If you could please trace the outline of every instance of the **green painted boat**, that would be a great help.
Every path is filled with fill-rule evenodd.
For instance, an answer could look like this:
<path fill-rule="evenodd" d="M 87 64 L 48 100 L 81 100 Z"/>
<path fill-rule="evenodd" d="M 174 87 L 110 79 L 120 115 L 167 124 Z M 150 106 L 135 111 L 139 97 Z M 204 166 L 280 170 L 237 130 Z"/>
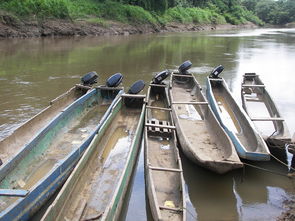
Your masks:
<path fill-rule="evenodd" d="M 111 88 L 102 86 L 92 89 L 61 111 L 46 125 L 38 131 L 28 143 L 22 147 L 18 153 L 11 159 L 0 167 L 0 220 L 29 220 L 32 216 L 59 188 L 64 182 L 76 164 L 111 111 L 116 101 L 120 98 L 120 94 L 123 92 L 121 88 Z"/>
<path fill-rule="evenodd" d="M 118 220 L 123 201 L 132 173 L 137 157 L 141 141 L 143 126 L 144 122 L 145 108 L 144 100 L 145 96 L 125 94 L 118 101 L 114 106 L 110 114 L 97 133 L 91 143 L 52 204 L 49 207 L 42 219 L 43 221 L 56 220 Z M 131 100 L 132 107 L 129 106 Z"/>
<path fill-rule="evenodd" d="M 185 191 L 182 164 L 180 159 L 174 123 L 171 114 L 170 101 L 168 95 L 168 86 L 164 84 L 150 84 L 147 94 L 147 98 L 146 115 L 144 135 L 145 152 L 145 168 L 146 186 L 149 203 L 154 220 L 185 221 L 186 219 L 186 208 Z"/>
<path fill-rule="evenodd" d="M 50 102 L 49 106 L 17 128 L 12 134 L 0 141 L 0 165 L 6 163 L 16 155 L 24 145 L 30 142 L 36 134 L 43 128 L 56 116 L 63 110 L 71 104 L 76 100 L 85 94 L 91 87 L 81 85 L 77 83 L 77 85 L 69 89 L 68 91 L 51 101 Z"/>

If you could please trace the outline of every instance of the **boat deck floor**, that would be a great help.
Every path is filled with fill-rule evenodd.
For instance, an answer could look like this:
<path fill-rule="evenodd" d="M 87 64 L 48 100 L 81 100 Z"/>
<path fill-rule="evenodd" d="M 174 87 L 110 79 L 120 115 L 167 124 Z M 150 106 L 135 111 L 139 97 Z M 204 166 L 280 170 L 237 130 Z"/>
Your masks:
<path fill-rule="evenodd" d="M 247 106 L 248 114 L 251 118 L 270 118 L 281 117 L 274 113 L 271 113 L 271 108 L 270 108 L 264 93 L 264 89 L 256 88 L 244 88 L 244 93 L 243 95 L 245 99 L 245 105 Z M 263 137 L 267 137 L 272 135 L 276 130 L 275 125 L 273 121 L 255 121 L 254 123 L 257 129 L 262 135 Z M 246 80 L 245 79 L 244 84 L 249 85 L 256 85 L 255 80 Z"/>
<path fill-rule="evenodd" d="M 79 178 L 76 182 L 75 186 L 66 202 L 72 202 L 70 203 L 65 203 L 58 218 L 60 220 L 87 220 L 92 218 L 101 216 L 109 204 L 125 166 L 128 154 L 129 154 L 132 142 L 135 137 L 135 133 L 140 114 L 140 110 L 129 110 L 124 112 L 120 111 L 106 131 L 104 136 L 96 145 L 96 149 L 89 160 L 87 166 L 83 169 Z"/>
<path fill-rule="evenodd" d="M 151 174 L 156 190 L 156 194 L 157 200 L 160 206 L 168 206 L 172 204 L 174 208 L 182 208 L 182 192 L 178 191 L 181 190 L 181 185 L 180 172 L 160 170 L 151 170 Z M 151 167 L 160 168 L 166 169 L 164 168 L 179 170 L 179 166 L 177 161 L 175 152 L 176 144 L 174 143 L 172 138 L 150 137 L 148 139 L 148 147 L 149 162 Z M 165 217 L 165 220 L 181 220 L 182 213 L 176 212 L 172 212 L 168 210 L 161 210 L 162 217 Z"/>
<path fill-rule="evenodd" d="M 254 143 L 249 143 L 249 138 L 244 134 L 247 132 L 246 128 L 242 129 L 242 126 L 236 116 L 235 109 L 235 108 L 231 106 L 229 102 L 227 101 L 226 97 L 223 93 L 219 88 L 213 88 L 213 93 L 217 103 L 222 117 L 227 127 L 232 131 L 233 131 L 240 141 L 248 150 L 249 151 L 253 151 L 257 148 L 257 144 L 254 142 L 256 138 L 254 136 L 254 140 L 250 141 Z M 252 130 L 250 127 L 248 130 Z"/>
<path fill-rule="evenodd" d="M 148 164 L 155 191 L 156 201 L 160 207 L 171 207 L 177 210 L 174 211 L 165 209 L 160 209 L 163 220 L 170 220 L 174 221 L 178 220 L 182 220 L 183 215 L 182 210 L 183 203 L 182 198 L 181 176 L 182 172 L 180 169 L 182 165 L 179 165 L 178 156 L 179 158 L 174 130 L 165 128 L 146 127 L 147 131 L 147 142 L 146 140 Z M 171 123 L 171 117 L 168 111 L 156 109 L 147 110 L 148 123 L 152 122 L 157 125 L 173 126 Z M 154 107 L 164 108 L 168 108 L 167 104 L 163 102 L 167 98 L 156 95 L 150 97 L 150 105 Z M 177 209 L 181 209 L 178 212 Z"/>
<path fill-rule="evenodd" d="M 174 108 L 175 112 L 178 117 L 180 127 L 188 140 L 190 144 L 195 144 L 189 146 L 197 156 L 201 156 L 201 159 L 206 160 L 223 160 L 228 157 L 228 153 L 224 151 L 224 149 L 218 141 L 217 137 L 209 124 L 204 119 L 203 114 L 199 106 L 195 106 L 191 104 L 174 104 Z M 177 85 L 173 85 L 172 94 L 174 101 L 189 102 L 195 102 L 204 101 L 199 99 L 196 95 L 188 93 L 191 91 Z"/>
<path fill-rule="evenodd" d="M 32 187 L 50 171 L 59 160 L 63 159 L 73 150 L 81 145 L 93 131 L 100 121 L 101 118 L 110 104 L 109 102 L 93 106 L 95 108 L 89 108 L 83 112 L 80 116 L 74 119 L 65 127 L 61 130 L 53 140 L 51 139 L 46 140 L 37 148 L 33 148 L 29 154 L 1 181 L 0 188 L 5 189 L 29 189 Z M 0 210 L 4 209 L 17 199 L 17 197 L 7 197 L 0 200 Z M 45 142 L 51 142 L 49 144 Z"/>

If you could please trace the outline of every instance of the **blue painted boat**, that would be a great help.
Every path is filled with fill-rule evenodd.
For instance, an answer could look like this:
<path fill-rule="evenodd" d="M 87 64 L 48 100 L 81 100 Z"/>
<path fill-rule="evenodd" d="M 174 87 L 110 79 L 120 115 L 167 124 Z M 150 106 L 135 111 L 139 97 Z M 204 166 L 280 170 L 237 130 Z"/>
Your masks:
<path fill-rule="evenodd" d="M 0 220 L 28 220 L 54 193 L 64 182 L 84 152 L 103 123 L 111 112 L 114 105 L 118 100 L 123 92 L 121 88 L 96 87 L 75 101 L 56 116 L 33 137 L 31 141 L 21 148 L 14 158 L 2 165 L 0 169 Z"/>
<path fill-rule="evenodd" d="M 207 98 L 212 109 L 217 118 L 233 142 L 237 152 L 240 158 L 257 161 L 266 161 L 270 160 L 270 153 L 268 148 L 262 137 L 258 133 L 255 129 L 253 124 L 247 115 L 242 108 L 240 108 L 231 94 L 225 81 L 223 78 L 218 77 L 218 74 L 216 75 L 211 74 L 211 76 L 207 78 L 206 82 L 207 86 L 207 90 L 206 92 Z M 214 71 L 211 73 L 215 73 Z"/>

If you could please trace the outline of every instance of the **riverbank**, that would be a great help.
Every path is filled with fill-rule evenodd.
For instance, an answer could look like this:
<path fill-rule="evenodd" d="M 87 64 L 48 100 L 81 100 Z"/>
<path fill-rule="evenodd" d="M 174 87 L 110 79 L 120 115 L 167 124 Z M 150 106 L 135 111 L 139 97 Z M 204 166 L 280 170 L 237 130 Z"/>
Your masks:
<path fill-rule="evenodd" d="M 172 32 L 202 31 L 207 30 L 233 29 L 242 28 L 252 28 L 257 26 L 251 23 L 241 25 L 221 24 L 217 25 L 205 24 L 184 24 L 175 22 L 164 25 L 140 24 L 128 24 L 115 21 L 104 21 L 104 24 L 83 20 L 75 20 L 75 21 L 55 19 L 50 19 L 41 21 L 35 20 L 21 20 L 7 14 L 0 14 L 0 38 L 23 38 L 38 37 L 61 36 L 96 36 L 119 35 L 147 34 L 151 33 Z"/>

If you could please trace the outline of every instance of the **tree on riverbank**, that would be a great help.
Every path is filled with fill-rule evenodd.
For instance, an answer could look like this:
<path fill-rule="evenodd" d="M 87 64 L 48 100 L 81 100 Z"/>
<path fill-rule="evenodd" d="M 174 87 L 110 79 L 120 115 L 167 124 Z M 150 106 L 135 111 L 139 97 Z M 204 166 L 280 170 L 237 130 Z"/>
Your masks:
<path fill-rule="evenodd" d="M 234 24 L 243 24 L 251 22 L 262 26 L 264 22 L 275 24 L 283 24 L 295 20 L 295 0 L 281 0 L 277 1 L 271 0 L 180 0 L 21 0 L 2 0 L 0 3 L 0 10 L 8 12 L 19 19 L 35 19 L 40 20 L 56 18 L 72 20 L 79 19 L 104 24 L 104 20 L 114 20 L 126 23 L 135 23 L 139 24 L 144 23 L 155 25 L 164 25 L 168 23 L 175 22 L 186 24 L 192 23 L 197 24 L 223 24 L 227 23 Z"/>
<path fill-rule="evenodd" d="M 280 25 L 288 23 L 293 22 L 295 21 L 295 0 L 281 0 L 277 1 L 269 0 L 246 0 L 242 1 L 242 3 L 247 9 L 252 11 L 262 20 L 267 23 L 272 24 Z"/>

